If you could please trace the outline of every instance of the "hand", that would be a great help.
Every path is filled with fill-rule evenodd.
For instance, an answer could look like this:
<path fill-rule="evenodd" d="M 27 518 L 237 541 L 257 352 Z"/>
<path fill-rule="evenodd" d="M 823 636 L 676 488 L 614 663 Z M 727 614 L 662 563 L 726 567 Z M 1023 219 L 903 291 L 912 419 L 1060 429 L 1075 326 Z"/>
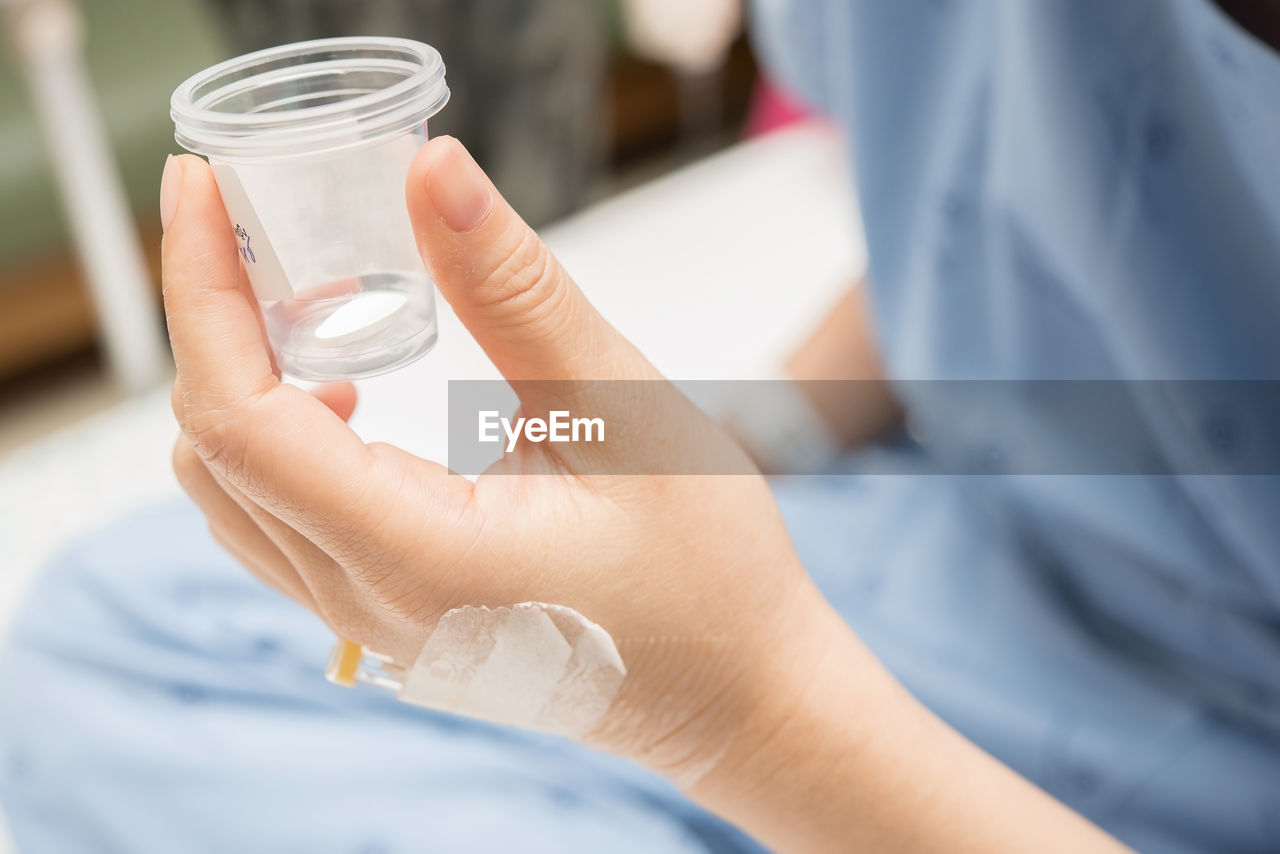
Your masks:
<path fill-rule="evenodd" d="M 184 434 L 174 450 L 178 478 L 207 516 L 213 535 L 262 580 L 312 609 L 334 632 L 405 662 L 413 659 L 441 615 L 454 607 L 540 601 L 573 607 L 615 637 L 629 674 L 590 744 L 625 755 L 690 785 L 689 794 L 781 851 L 1115 851 L 1114 842 L 956 735 L 903 692 L 829 608 L 800 568 L 767 487 L 758 475 L 618 476 L 590 449 L 524 445 L 474 484 L 391 446 L 363 443 L 344 423 L 356 402 L 350 385 L 328 386 L 312 394 L 278 381 L 210 169 L 201 159 L 181 156 L 167 166 L 162 201 L 165 302 L 178 371 L 172 402 Z M 422 255 L 452 308 L 520 394 L 522 411 L 534 414 L 565 401 L 534 380 L 658 380 L 657 372 L 596 313 L 535 235 L 514 215 L 459 144 L 447 138 L 428 142 L 409 171 L 407 201 Z M 734 471 L 750 465 L 705 417 L 672 391 L 636 410 L 584 383 L 574 393 L 573 406 L 649 420 L 653 430 L 635 429 L 622 452 L 660 461 L 674 430 L 698 437 L 696 449 L 739 457 Z"/>
<path fill-rule="evenodd" d="M 593 449 L 525 443 L 474 484 L 438 465 L 383 444 L 365 444 L 344 423 L 356 402 L 350 385 L 325 386 L 311 394 L 278 381 L 210 169 L 201 159 L 185 156 L 170 161 L 165 186 L 164 292 L 178 374 L 172 402 L 183 432 L 173 458 L 180 482 L 208 517 L 213 536 L 260 579 L 314 611 L 337 634 L 410 663 L 443 612 L 461 606 L 541 601 L 570 606 L 605 628 L 616 640 L 629 674 L 591 744 L 632 757 L 681 780 L 699 776 L 733 751 L 743 732 L 765 728 L 764 714 L 795 692 L 786 691 L 838 623 L 799 565 L 767 486 L 759 475 L 611 476 Z M 408 174 L 407 201 L 422 257 L 457 315 L 520 394 L 522 415 L 565 406 L 534 380 L 661 380 L 655 369 L 596 312 L 543 244 L 502 199 L 459 143 L 443 137 L 425 145 Z M 638 408 L 584 383 L 569 408 L 624 421 L 635 438 L 626 453 L 660 456 L 670 445 L 660 433 L 674 425 L 737 459 L 735 470 L 752 471 L 750 464 L 700 412 L 672 390 Z M 644 439 L 643 419 L 655 434 Z"/>

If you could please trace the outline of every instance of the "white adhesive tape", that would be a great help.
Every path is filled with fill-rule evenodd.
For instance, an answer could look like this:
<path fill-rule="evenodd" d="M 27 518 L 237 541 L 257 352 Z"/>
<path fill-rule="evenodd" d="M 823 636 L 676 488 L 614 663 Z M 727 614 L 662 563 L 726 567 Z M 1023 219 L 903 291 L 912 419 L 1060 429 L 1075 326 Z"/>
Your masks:
<path fill-rule="evenodd" d="M 572 608 L 539 602 L 527 602 L 508 607 L 490 608 L 468 606 L 451 610 L 442 617 L 412 667 L 406 673 L 398 697 L 406 702 L 499 723 L 574 737 L 586 736 L 599 725 L 622 684 L 627 671 L 610 634 Z"/>

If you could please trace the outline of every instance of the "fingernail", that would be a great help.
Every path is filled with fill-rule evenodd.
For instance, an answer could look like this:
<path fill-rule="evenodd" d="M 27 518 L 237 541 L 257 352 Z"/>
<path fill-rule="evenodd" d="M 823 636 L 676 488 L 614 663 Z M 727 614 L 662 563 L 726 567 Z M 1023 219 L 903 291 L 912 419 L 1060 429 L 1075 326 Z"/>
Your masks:
<path fill-rule="evenodd" d="M 179 199 L 182 167 L 178 161 L 170 154 L 166 160 L 162 178 L 160 197 L 160 212 L 162 229 L 167 231 L 175 215 Z"/>
<path fill-rule="evenodd" d="M 456 232 L 467 232 L 478 226 L 493 206 L 493 197 L 488 181 L 480 168 L 460 144 L 455 142 L 449 152 L 429 170 L 425 179 L 427 192 L 432 203 L 449 228 Z"/>

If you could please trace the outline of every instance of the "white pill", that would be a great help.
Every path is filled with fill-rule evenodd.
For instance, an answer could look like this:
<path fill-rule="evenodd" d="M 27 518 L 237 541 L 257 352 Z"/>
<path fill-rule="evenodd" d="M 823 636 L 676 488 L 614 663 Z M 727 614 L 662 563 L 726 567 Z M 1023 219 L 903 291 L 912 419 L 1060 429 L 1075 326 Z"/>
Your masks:
<path fill-rule="evenodd" d="M 316 329 L 314 335 L 318 343 L 331 346 L 344 344 L 368 337 L 390 326 L 395 316 L 407 304 L 407 298 L 404 294 L 392 291 L 373 291 L 358 294 L 326 318 Z"/>

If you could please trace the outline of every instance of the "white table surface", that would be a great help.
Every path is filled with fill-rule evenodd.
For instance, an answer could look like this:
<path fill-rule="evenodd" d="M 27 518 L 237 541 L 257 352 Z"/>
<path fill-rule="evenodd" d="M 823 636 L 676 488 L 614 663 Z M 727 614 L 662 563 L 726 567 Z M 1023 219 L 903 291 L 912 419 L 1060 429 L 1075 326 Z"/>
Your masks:
<path fill-rule="evenodd" d="M 839 141 L 827 127 L 805 124 L 743 144 L 609 200 L 544 231 L 544 237 L 585 292 L 611 322 L 673 380 L 765 378 L 866 266 L 861 230 Z M 78 534 L 107 524 L 132 510 L 180 494 L 168 464 L 175 433 L 166 389 L 136 399 L 0 457 L 0 633 L 17 610 L 21 594 L 40 566 Z M 499 375 L 444 302 L 440 300 L 440 340 L 433 352 L 408 369 L 359 383 L 360 403 L 351 424 L 365 439 L 391 442 L 435 460 L 445 460 L 447 380 L 495 378 Z M 0 854 L 10 851 L 0 822 Z"/>

